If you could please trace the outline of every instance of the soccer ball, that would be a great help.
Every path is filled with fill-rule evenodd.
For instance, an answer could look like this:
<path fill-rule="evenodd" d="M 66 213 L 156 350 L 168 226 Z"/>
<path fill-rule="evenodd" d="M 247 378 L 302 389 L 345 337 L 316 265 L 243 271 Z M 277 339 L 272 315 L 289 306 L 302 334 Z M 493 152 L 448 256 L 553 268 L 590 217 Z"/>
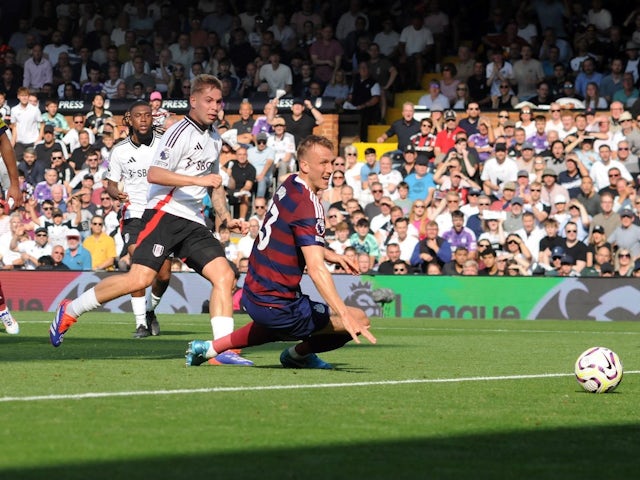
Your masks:
<path fill-rule="evenodd" d="M 575 364 L 575 375 L 578 382 L 587 392 L 598 393 L 604 393 L 612 391 L 619 385 L 622 380 L 623 374 L 623 367 L 617 354 L 608 348 L 602 347 L 593 347 L 582 353 L 578 358 Z"/>

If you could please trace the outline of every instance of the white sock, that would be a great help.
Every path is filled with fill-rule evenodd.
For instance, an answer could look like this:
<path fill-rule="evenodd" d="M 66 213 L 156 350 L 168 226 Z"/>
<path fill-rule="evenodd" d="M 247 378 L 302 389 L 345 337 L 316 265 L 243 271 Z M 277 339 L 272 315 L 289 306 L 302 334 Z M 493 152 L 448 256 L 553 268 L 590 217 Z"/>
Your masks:
<path fill-rule="evenodd" d="M 131 300 L 132 310 L 135 317 L 136 327 L 142 325 L 146 327 L 146 299 L 143 295 L 143 297 L 132 297 Z"/>
<path fill-rule="evenodd" d="M 213 341 L 207 341 L 208 347 L 207 351 L 205 355 L 206 358 L 214 358 L 218 353 L 213 348 Z"/>
<path fill-rule="evenodd" d="M 97 300 L 95 292 L 95 288 L 90 288 L 69 304 L 67 308 L 67 313 L 73 317 L 77 318 L 84 313 L 95 309 L 101 305 Z"/>
<path fill-rule="evenodd" d="M 150 292 L 147 304 L 148 306 L 148 311 L 154 311 L 157 306 L 160 302 L 162 297 L 159 297 L 153 294 L 150 288 Z"/>
<path fill-rule="evenodd" d="M 297 352 L 294 345 L 288 349 L 288 350 L 291 357 L 296 360 L 300 360 L 305 358 L 307 356 L 303 356 L 297 353 Z"/>
<path fill-rule="evenodd" d="M 221 338 L 233 332 L 234 326 L 234 322 L 232 317 L 216 316 L 211 318 L 211 323 L 213 334 L 214 340 Z"/>

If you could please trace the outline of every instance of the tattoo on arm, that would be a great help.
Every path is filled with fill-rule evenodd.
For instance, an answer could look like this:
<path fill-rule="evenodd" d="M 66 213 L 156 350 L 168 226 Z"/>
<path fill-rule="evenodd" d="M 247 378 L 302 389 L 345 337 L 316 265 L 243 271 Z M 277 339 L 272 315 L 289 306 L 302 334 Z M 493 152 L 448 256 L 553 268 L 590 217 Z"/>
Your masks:
<path fill-rule="evenodd" d="M 212 205 L 217 218 L 222 222 L 228 221 L 232 220 L 227 208 L 227 204 L 225 192 L 224 187 L 220 186 L 219 188 L 213 189 L 212 196 Z"/>

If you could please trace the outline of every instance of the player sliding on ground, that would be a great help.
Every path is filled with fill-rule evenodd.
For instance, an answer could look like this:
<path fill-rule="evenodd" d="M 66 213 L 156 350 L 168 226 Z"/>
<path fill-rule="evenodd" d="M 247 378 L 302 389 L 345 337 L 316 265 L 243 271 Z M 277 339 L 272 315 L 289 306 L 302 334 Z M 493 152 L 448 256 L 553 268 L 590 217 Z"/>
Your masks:
<path fill-rule="evenodd" d="M 227 208 L 226 196 L 219 171 L 219 158 L 222 142 L 217 131 L 213 126 L 223 102 L 220 82 L 215 76 L 202 74 L 191 81 L 190 112 L 185 118 L 168 129 L 161 139 L 146 177 L 150 184 L 147 209 L 141 218 L 146 225 L 139 235 L 130 270 L 126 274 L 109 276 L 73 301 L 65 300 L 59 305 L 50 329 L 50 339 L 53 346 L 60 346 L 65 334 L 81 314 L 95 309 L 106 302 L 149 286 L 170 254 L 187 259 L 186 263 L 213 284 L 210 300 L 211 322 L 215 336 L 222 336 L 233 331 L 232 304 L 232 289 L 235 283 L 235 276 L 226 259 L 224 249 L 205 224 L 203 213 L 203 200 L 209 188 L 213 188 L 212 202 L 217 218 L 231 230 L 245 234 L 249 229 L 244 221 L 231 218 Z M 235 352 L 224 352 L 216 358 L 218 363 L 240 365 L 253 365 Z"/>
<path fill-rule="evenodd" d="M 332 143 L 324 137 L 311 136 L 303 140 L 298 149 L 299 172 L 288 177 L 275 193 L 251 254 L 242 297 L 243 306 L 254 321 L 224 337 L 211 341 L 195 340 L 189 343 L 186 356 L 186 366 L 197 366 L 227 350 L 255 346 L 274 341 L 301 340 L 296 346 L 283 350 L 279 360 L 285 368 L 301 368 L 332 369 L 332 365 L 320 359 L 316 354 L 340 348 L 351 340 L 360 343 L 358 336 L 362 335 L 372 343 L 376 343 L 376 339 L 369 330 L 370 321 L 362 310 L 346 306 L 337 291 L 331 274 L 324 261 L 341 265 L 345 271 L 354 274 L 359 273 L 356 263 L 325 248 L 325 221 L 323 208 L 316 194 L 328 187 L 334 156 Z M 301 292 L 300 283 L 306 265 L 309 275 L 326 304 L 315 302 Z"/>

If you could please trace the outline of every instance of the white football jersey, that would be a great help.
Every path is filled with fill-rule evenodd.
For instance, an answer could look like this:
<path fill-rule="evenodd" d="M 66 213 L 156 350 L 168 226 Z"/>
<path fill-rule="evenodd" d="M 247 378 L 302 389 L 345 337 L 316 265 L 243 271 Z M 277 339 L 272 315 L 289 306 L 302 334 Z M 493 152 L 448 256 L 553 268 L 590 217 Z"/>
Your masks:
<path fill-rule="evenodd" d="M 163 135 L 154 156 L 152 165 L 184 175 L 193 176 L 204 176 L 211 173 L 219 174 L 219 157 L 222 145 L 222 141 L 218 132 L 213 126 L 205 129 L 187 115 L 183 120 L 171 126 Z M 203 199 L 208 193 L 206 187 L 194 186 L 179 187 L 150 184 L 148 208 L 161 210 L 180 217 L 200 223 L 205 224 L 203 212 Z"/>
<path fill-rule="evenodd" d="M 118 143 L 112 150 L 109 163 L 109 168 L 106 178 L 115 182 L 123 182 L 124 186 L 123 191 L 129 195 L 129 200 L 124 206 L 124 219 L 135 218 L 141 218 L 143 213 L 147 206 L 148 198 L 148 187 L 147 174 L 157 148 L 160 142 L 161 137 L 159 133 L 154 132 L 152 140 L 149 146 L 143 144 L 137 145 L 129 138 Z"/>

